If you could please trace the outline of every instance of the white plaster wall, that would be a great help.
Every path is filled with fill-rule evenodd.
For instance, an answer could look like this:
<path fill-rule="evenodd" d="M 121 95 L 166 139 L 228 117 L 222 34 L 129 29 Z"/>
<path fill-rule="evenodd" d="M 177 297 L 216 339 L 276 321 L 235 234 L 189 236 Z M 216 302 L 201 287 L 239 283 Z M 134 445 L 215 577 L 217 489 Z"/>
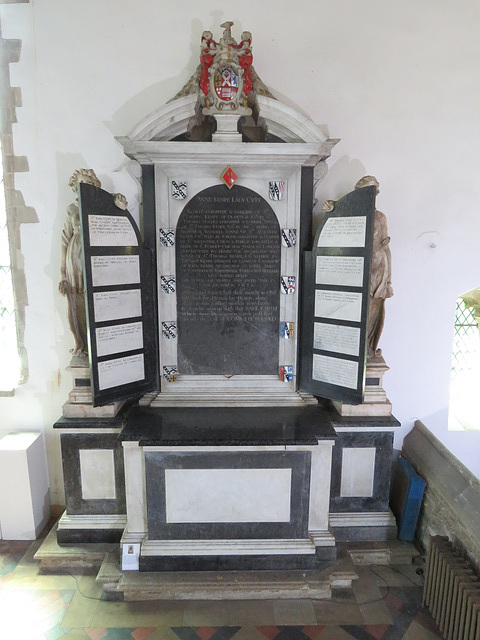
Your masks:
<path fill-rule="evenodd" d="M 201 31 L 210 28 L 218 39 L 222 20 L 233 19 L 236 37 L 245 29 L 253 31 L 254 67 L 276 96 L 326 127 L 330 136 L 341 138 L 329 162 L 330 170 L 319 191 L 320 200 L 341 197 L 366 173 L 377 175 L 382 189 L 376 204 L 389 217 L 395 297 L 387 302 L 387 318 L 381 346 L 391 370 L 385 377 L 385 387 L 403 427 L 397 435 L 397 446 L 418 417 L 479 477 L 479 432 L 447 432 L 448 389 L 455 300 L 459 294 L 480 284 L 476 250 L 480 235 L 478 157 L 480 134 L 480 42 L 478 35 L 480 4 L 475 0 L 402 0 L 296 0 L 245 0 L 241 3 L 226 0 L 182 0 L 177 5 L 161 0 L 113 0 L 70 2 L 63 0 L 42 0 L 27 4 L 3 4 L 0 9 L 3 37 L 23 39 L 21 61 L 10 66 L 12 85 L 22 88 L 23 106 L 17 110 L 18 125 L 14 125 L 15 154 L 28 156 L 30 172 L 16 176 L 27 205 L 35 207 L 40 223 L 22 226 L 22 239 L 29 303 L 26 312 L 26 340 L 30 369 L 30 380 L 11 398 L 0 398 L 0 428 L 45 429 L 54 502 L 62 500 L 62 480 L 58 436 L 51 428 L 72 385 L 66 370 L 72 341 L 66 319 L 66 303 L 57 292 L 61 232 L 66 207 L 74 198 L 66 183 L 75 168 L 93 167 L 107 190 L 123 192 L 135 211 L 138 188 L 125 169 L 126 159 L 113 136 L 126 134 L 140 119 L 175 95 L 196 67 Z"/>

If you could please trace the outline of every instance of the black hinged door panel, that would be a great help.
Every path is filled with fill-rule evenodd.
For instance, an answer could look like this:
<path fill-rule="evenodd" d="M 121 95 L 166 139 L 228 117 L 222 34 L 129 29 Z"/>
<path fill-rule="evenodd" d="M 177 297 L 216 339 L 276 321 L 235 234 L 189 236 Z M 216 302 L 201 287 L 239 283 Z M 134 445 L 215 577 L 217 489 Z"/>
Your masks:
<path fill-rule="evenodd" d="M 304 267 L 302 291 L 302 299 L 299 388 L 315 395 L 354 404 L 361 403 L 363 399 L 367 342 L 366 337 L 376 189 L 373 185 L 352 191 L 335 203 L 332 210 L 325 214 L 315 237 L 312 251 L 304 252 Z"/>
<path fill-rule="evenodd" d="M 158 388 L 158 344 L 154 321 L 155 307 L 155 294 L 153 285 L 154 263 L 154 253 L 144 248 L 139 230 L 133 218 L 116 196 L 92 185 L 81 183 L 79 187 L 79 201 L 81 216 L 85 269 L 85 282 L 89 347 L 93 402 L 95 407 L 120 400 L 135 397 Z"/>

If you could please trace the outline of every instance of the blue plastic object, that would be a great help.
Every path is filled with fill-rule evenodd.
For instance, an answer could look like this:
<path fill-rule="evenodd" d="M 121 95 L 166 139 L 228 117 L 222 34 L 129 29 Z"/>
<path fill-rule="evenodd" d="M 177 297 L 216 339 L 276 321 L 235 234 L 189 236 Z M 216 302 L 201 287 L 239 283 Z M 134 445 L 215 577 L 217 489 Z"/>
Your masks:
<path fill-rule="evenodd" d="M 404 506 L 400 517 L 399 528 L 399 539 L 411 542 L 414 538 L 419 516 L 426 483 L 415 471 L 409 461 L 398 457 L 399 472 L 405 474 L 407 482 L 407 486 Z"/>

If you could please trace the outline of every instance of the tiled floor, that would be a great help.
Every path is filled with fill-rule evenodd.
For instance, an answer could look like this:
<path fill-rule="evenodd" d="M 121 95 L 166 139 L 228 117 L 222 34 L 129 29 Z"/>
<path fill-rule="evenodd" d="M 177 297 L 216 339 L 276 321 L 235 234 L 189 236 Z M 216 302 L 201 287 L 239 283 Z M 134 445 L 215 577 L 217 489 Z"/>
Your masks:
<path fill-rule="evenodd" d="M 361 640 L 440 640 L 440 635 L 429 614 L 421 607 L 422 583 L 413 566 L 386 567 L 382 566 L 357 567 L 359 577 L 352 590 L 336 591 L 332 601 L 294 600 L 236 601 L 113 602 L 102 599 L 102 589 L 93 576 L 81 575 L 40 575 L 38 564 L 32 557 L 39 543 L 0 541 L 0 640 L 7 640 L 187 640 Z"/>

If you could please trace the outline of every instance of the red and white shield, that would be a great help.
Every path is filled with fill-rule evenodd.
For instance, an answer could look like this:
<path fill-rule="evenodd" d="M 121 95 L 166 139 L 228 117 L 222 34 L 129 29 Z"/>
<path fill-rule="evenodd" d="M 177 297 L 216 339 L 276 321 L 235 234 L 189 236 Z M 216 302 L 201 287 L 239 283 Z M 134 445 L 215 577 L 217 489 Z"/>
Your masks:
<path fill-rule="evenodd" d="M 229 66 L 219 68 L 215 73 L 214 82 L 216 95 L 223 101 L 230 101 L 234 99 L 238 92 L 239 88 L 239 76 L 233 67 Z"/>

